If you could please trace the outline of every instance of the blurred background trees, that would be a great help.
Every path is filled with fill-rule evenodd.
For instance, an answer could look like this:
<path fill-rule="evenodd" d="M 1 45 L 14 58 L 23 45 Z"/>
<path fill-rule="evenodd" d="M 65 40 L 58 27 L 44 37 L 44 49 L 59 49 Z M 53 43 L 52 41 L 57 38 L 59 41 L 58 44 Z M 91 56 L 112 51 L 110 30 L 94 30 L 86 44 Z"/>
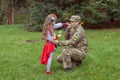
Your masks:
<path fill-rule="evenodd" d="M 25 28 L 29 31 L 42 31 L 42 25 L 46 16 L 49 14 L 53 13 L 57 15 L 58 19 L 57 23 L 58 22 L 64 22 L 68 21 L 69 18 L 73 15 L 80 15 L 82 18 L 84 22 L 84 26 L 97 25 L 102 25 L 106 23 L 106 22 L 110 22 L 113 23 L 117 21 L 115 20 L 120 20 L 120 0 L 0 0 L 0 24 L 6 24 L 4 23 L 10 24 L 19 23 L 19 24 L 23 23 L 25 24 Z"/>

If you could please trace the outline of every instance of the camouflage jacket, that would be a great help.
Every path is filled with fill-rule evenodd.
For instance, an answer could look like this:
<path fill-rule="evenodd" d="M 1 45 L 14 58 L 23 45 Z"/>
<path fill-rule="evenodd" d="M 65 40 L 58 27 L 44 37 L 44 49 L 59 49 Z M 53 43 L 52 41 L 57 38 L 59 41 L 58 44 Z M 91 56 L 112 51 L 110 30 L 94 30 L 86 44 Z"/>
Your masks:
<path fill-rule="evenodd" d="M 59 41 L 58 44 L 58 46 L 68 46 L 72 48 L 75 48 L 81 50 L 81 49 L 85 51 L 87 54 L 88 44 L 86 34 L 84 30 L 81 25 L 78 26 L 70 29 L 70 31 L 65 33 L 66 34 L 64 35 L 69 35 L 69 39 L 68 36 L 65 37 L 69 40 L 67 40 Z"/>

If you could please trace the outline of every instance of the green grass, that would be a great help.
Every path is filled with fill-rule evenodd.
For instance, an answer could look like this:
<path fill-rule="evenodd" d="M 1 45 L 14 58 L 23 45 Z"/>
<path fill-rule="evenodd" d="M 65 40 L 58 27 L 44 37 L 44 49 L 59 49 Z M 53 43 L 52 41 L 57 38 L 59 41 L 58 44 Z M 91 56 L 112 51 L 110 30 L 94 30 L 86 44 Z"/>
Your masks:
<path fill-rule="evenodd" d="M 23 29 L 22 25 L 0 25 L 0 80 L 120 80 L 120 30 L 111 29 L 109 30 L 86 30 L 89 44 L 89 49 L 87 57 L 84 59 L 83 64 L 79 67 L 75 67 L 73 72 L 66 72 L 62 69 L 62 65 L 58 64 L 56 60 L 57 56 L 60 54 L 63 47 L 59 47 L 55 52 L 55 54 L 54 59 L 52 65 L 52 70 L 54 74 L 49 76 L 44 73 L 45 69 L 45 66 L 39 64 L 39 59 L 44 43 L 45 42 L 41 41 L 41 33 L 39 32 L 28 32 Z M 28 40 L 37 40 L 34 42 L 25 42 Z M 63 39 L 63 38 L 64 37 L 60 38 Z"/>

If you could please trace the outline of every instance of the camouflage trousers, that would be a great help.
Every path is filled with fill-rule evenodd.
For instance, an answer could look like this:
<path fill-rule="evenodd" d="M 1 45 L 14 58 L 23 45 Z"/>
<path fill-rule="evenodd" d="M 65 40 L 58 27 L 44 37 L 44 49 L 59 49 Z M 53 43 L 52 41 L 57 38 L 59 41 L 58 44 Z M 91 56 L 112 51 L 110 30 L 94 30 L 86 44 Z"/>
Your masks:
<path fill-rule="evenodd" d="M 61 55 L 58 56 L 57 59 L 58 62 L 63 64 L 63 68 L 70 68 L 76 65 L 77 64 L 81 64 L 81 61 L 85 58 L 86 54 L 87 53 L 83 51 L 85 50 L 79 50 L 75 48 L 65 48 L 64 50 L 63 48 Z"/>

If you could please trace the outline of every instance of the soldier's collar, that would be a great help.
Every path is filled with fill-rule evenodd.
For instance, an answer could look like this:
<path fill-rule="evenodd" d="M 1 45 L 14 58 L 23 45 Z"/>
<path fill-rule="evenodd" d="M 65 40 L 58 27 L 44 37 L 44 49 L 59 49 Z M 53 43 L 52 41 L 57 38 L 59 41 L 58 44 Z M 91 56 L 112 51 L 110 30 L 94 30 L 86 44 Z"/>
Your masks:
<path fill-rule="evenodd" d="M 78 26 L 74 26 L 74 29 L 77 30 L 79 26 L 78 24 Z"/>

